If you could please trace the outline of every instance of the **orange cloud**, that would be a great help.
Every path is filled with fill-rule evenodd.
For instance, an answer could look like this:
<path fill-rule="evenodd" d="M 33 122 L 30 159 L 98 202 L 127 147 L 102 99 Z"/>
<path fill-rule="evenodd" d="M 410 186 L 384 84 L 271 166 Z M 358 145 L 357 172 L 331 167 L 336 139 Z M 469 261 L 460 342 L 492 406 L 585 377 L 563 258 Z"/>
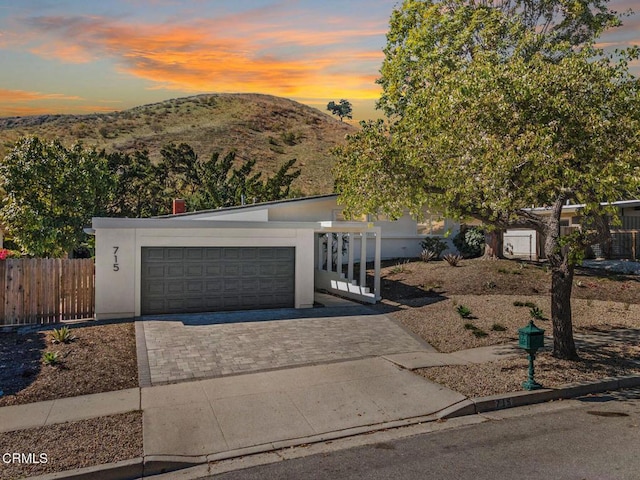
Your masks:
<path fill-rule="evenodd" d="M 45 100 L 81 100 L 81 97 L 54 93 L 52 94 L 47 94 L 39 92 L 35 92 L 19 90 L 14 90 L 0 89 L 0 102 L 5 102 L 9 103 L 18 102 L 25 102 Z"/>
<path fill-rule="evenodd" d="M 3 105 L 0 109 L 0 116 L 26 116 L 51 114 L 53 110 L 49 107 L 41 106 L 15 105 Z M 69 114 L 107 113 L 116 111 L 116 109 L 107 107 L 100 105 L 96 106 L 92 105 L 83 105 L 70 108 L 65 106 L 60 108 L 59 111 Z"/>
<path fill-rule="evenodd" d="M 378 90 L 372 80 L 383 57 L 381 52 L 363 51 L 353 46 L 345 48 L 350 42 L 355 44 L 363 38 L 383 34 L 384 30 L 374 25 L 364 25 L 360 28 L 335 31 L 288 29 L 263 22 L 259 27 L 243 23 L 246 19 L 236 17 L 236 23 L 218 20 L 203 20 L 191 25 L 142 24 L 132 25 L 100 17 L 41 17 L 30 20 L 31 26 L 41 30 L 50 41 L 32 47 L 31 51 L 40 55 L 77 63 L 107 56 L 115 60 L 119 71 L 151 81 L 154 88 L 188 91 L 261 92 L 294 97 L 306 96 L 333 97 L 342 95 L 352 98 L 376 98 Z M 276 54 L 283 45 L 293 49 L 304 47 L 298 54 L 291 52 L 286 56 Z M 337 49 L 307 47 L 325 47 L 334 44 L 341 44 Z M 354 62 L 361 63 L 361 68 L 354 69 Z"/>

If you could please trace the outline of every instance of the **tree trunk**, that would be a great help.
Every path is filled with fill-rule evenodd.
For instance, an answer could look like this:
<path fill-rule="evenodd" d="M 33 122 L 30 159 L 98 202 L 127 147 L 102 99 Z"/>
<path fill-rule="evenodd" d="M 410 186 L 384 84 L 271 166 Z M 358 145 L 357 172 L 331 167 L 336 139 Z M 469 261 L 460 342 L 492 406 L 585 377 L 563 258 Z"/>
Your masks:
<path fill-rule="evenodd" d="M 495 260 L 503 257 L 502 248 L 502 231 L 498 231 L 494 230 L 494 231 L 485 232 L 485 250 L 484 254 L 482 258 L 487 259 Z"/>
<path fill-rule="evenodd" d="M 553 329 L 553 356 L 562 359 L 576 360 L 578 357 L 573 337 L 571 303 L 571 294 L 573 282 L 574 267 L 570 262 L 570 245 L 560 246 L 560 219 L 562 207 L 565 202 L 565 196 L 561 194 L 556 200 L 546 225 L 545 238 L 545 251 L 552 271 L 551 300 L 551 313 Z"/>
<path fill-rule="evenodd" d="M 574 267 L 565 263 L 561 268 L 552 268 L 552 287 L 551 312 L 553 328 L 553 356 L 562 359 L 575 360 L 579 358 L 576 349 L 573 337 L 571 301 L 571 294 L 573 282 L 574 271 Z"/>

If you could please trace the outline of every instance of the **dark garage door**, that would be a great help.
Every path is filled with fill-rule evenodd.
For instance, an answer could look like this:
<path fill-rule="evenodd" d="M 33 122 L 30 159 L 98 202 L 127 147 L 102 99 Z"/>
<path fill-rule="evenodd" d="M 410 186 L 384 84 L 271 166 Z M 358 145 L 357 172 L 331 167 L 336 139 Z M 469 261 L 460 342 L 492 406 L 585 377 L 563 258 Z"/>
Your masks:
<path fill-rule="evenodd" d="M 291 247 L 142 247 L 141 297 L 141 314 L 179 313 L 288 307 L 294 307 L 295 269 L 295 249 Z"/>

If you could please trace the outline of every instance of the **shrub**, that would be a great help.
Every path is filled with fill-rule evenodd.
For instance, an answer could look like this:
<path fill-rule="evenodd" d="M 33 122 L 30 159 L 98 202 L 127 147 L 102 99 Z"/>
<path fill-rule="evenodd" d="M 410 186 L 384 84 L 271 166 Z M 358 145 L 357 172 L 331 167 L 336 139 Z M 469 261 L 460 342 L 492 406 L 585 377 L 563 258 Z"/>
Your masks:
<path fill-rule="evenodd" d="M 492 331 L 506 331 L 507 329 L 505 326 L 499 323 L 494 323 L 491 328 Z"/>
<path fill-rule="evenodd" d="M 427 249 L 423 249 L 420 255 L 420 259 L 424 262 L 428 262 L 437 257 L 436 253 L 434 251 Z"/>
<path fill-rule="evenodd" d="M 20 257 L 20 253 L 16 251 L 8 250 L 9 249 L 0 248 L 0 262 L 1 260 L 5 260 L 8 258 L 18 258 Z"/>
<path fill-rule="evenodd" d="M 48 352 L 44 352 L 42 356 L 42 360 L 43 364 L 53 366 L 59 363 L 59 356 L 58 352 L 46 351 Z"/>
<path fill-rule="evenodd" d="M 446 262 L 451 266 L 454 267 L 458 265 L 459 263 L 463 258 L 462 256 L 458 255 L 450 254 L 448 254 L 443 257 Z"/>
<path fill-rule="evenodd" d="M 543 312 L 539 307 L 535 306 L 531 308 L 530 309 L 530 315 L 533 319 L 542 320 L 547 320 L 544 316 Z"/>
<path fill-rule="evenodd" d="M 470 227 L 462 226 L 458 234 L 453 239 L 453 243 L 464 258 L 471 258 L 478 257 L 482 255 L 485 243 L 483 229 L 476 227 Z"/>
<path fill-rule="evenodd" d="M 436 259 L 440 257 L 442 253 L 447 247 L 447 243 L 438 237 L 427 237 L 421 241 L 421 245 L 424 250 L 429 250 L 435 253 L 435 257 Z"/>
<path fill-rule="evenodd" d="M 393 274 L 397 274 L 401 273 L 408 272 L 410 271 L 406 268 L 406 266 L 409 262 L 409 260 L 404 260 L 406 261 L 396 263 L 396 265 L 395 266 L 391 268 L 390 273 Z"/>
<path fill-rule="evenodd" d="M 472 313 L 470 309 L 464 305 L 460 305 L 456 307 L 457 314 L 458 313 L 459 314 L 461 318 L 468 319 L 466 318 L 471 318 Z"/>
<path fill-rule="evenodd" d="M 74 340 L 76 337 L 73 335 L 68 327 L 64 326 L 59 329 L 55 329 L 55 327 L 51 333 L 52 341 L 54 343 L 68 343 Z"/>

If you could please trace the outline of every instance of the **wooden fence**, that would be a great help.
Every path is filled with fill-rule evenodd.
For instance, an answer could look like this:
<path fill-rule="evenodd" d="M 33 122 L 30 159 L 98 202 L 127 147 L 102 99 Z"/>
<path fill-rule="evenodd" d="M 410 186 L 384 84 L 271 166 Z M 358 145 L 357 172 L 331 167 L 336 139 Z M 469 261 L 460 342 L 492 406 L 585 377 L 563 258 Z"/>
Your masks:
<path fill-rule="evenodd" d="M 93 259 L 8 259 L 0 262 L 0 325 L 44 324 L 74 319 L 90 318 L 95 315 L 94 300 L 95 296 L 94 265 Z"/>

